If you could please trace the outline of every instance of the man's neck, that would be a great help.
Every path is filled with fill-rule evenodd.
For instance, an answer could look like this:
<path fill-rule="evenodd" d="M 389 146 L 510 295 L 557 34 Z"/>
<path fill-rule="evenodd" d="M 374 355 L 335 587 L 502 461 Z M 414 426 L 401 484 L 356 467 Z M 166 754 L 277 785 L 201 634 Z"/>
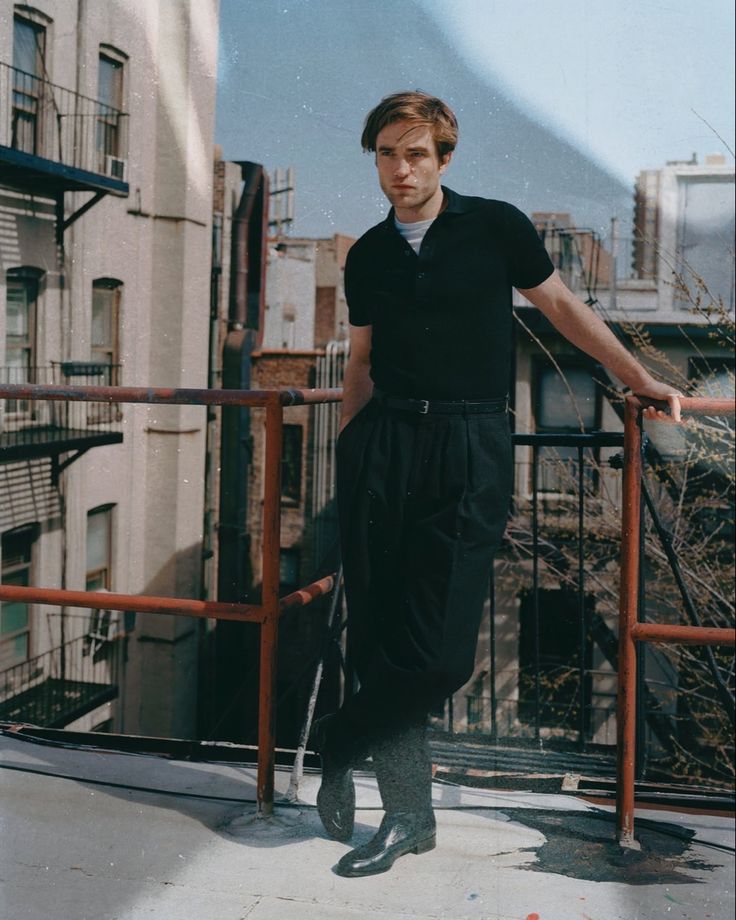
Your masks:
<path fill-rule="evenodd" d="M 394 212 L 397 219 L 403 223 L 411 223 L 424 220 L 430 220 L 436 218 L 446 205 L 444 193 L 441 186 L 438 186 L 436 192 L 426 201 L 421 205 L 415 208 L 399 208 L 395 207 Z"/>

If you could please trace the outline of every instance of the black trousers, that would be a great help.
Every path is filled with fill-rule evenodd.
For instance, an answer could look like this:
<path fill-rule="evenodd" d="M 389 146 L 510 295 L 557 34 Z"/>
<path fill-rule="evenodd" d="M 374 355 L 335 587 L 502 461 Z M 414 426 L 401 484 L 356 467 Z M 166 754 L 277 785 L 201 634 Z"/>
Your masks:
<path fill-rule="evenodd" d="M 512 481 L 512 458 L 507 413 L 498 411 L 475 415 L 421 414 L 386 407 L 372 399 L 350 422 L 339 437 L 337 447 L 337 488 L 348 617 L 348 642 L 360 685 L 358 692 L 346 699 L 331 725 L 327 743 L 333 754 L 348 763 L 372 754 L 383 805 L 388 812 L 431 808 L 431 767 L 426 739 L 426 716 L 472 676 L 479 625 L 489 582 L 493 555 L 502 537 L 508 513 Z"/>

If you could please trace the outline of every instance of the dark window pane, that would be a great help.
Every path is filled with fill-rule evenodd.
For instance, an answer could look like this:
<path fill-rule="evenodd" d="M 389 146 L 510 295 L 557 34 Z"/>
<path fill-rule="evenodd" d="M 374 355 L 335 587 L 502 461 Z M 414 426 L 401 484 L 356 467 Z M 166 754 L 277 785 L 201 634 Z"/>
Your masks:
<path fill-rule="evenodd" d="M 539 721 L 542 726 L 575 729 L 579 726 L 580 673 L 579 666 L 580 631 L 580 611 L 576 594 L 562 590 L 540 589 L 539 594 L 539 656 L 537 662 L 536 647 L 536 629 L 533 592 L 525 592 L 522 596 L 520 610 L 519 655 L 519 720 L 529 723 L 535 722 L 536 698 L 536 676 L 538 672 L 540 686 Z M 590 666 L 592 650 L 587 624 L 593 611 L 593 599 L 587 596 L 585 615 L 586 619 L 585 672 L 586 699 L 590 699 L 590 674 L 587 670 Z"/>
<path fill-rule="evenodd" d="M 282 476 L 282 498 L 292 502 L 297 502 L 301 501 L 302 481 L 302 447 L 303 429 L 301 425 L 285 425 L 283 429 Z"/>
<path fill-rule="evenodd" d="M 98 86 L 98 97 L 100 101 L 111 108 L 120 109 L 122 92 L 122 63 L 100 55 L 99 63 Z"/>
<path fill-rule="evenodd" d="M 35 76 L 42 76 L 42 66 L 44 31 L 42 27 L 37 26 L 26 20 L 15 18 L 14 23 L 13 50 L 13 67 Z"/>
<path fill-rule="evenodd" d="M 283 588 L 295 588 L 298 584 L 300 556 L 298 549 L 289 548 L 280 550 L 280 582 Z"/>
<path fill-rule="evenodd" d="M 567 385 L 555 368 L 540 367 L 537 415 L 537 428 L 554 429 L 580 429 L 581 420 L 584 428 L 594 428 L 596 423 L 596 386 L 588 371 L 582 368 L 564 367 L 562 369 Z M 573 393 L 574 401 L 570 398 Z"/>

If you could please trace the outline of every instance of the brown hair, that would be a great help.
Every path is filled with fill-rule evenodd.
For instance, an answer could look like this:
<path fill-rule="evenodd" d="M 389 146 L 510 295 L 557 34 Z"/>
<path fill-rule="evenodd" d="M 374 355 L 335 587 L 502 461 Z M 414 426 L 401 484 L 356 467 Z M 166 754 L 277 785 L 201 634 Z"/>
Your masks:
<path fill-rule="evenodd" d="M 418 90 L 395 93 L 385 97 L 367 115 L 361 138 L 361 145 L 365 151 L 376 151 L 376 137 L 385 126 L 397 121 L 406 121 L 416 125 L 427 125 L 432 133 L 440 160 L 454 150 L 458 140 L 458 125 L 454 113 L 443 101 L 437 98 Z"/>

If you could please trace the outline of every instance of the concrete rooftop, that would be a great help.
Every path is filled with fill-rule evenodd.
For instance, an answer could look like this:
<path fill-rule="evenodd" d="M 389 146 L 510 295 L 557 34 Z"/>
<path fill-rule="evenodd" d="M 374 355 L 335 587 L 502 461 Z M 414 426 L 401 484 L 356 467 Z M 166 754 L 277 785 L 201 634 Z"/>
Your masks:
<path fill-rule="evenodd" d="M 280 804 L 273 819 L 254 818 L 255 772 L 251 767 L 169 760 L 158 756 L 64 747 L 5 734 L 0 735 L 0 914 L 2 920 L 386 920 L 650 920 L 731 920 L 734 915 L 734 818 L 655 811 L 637 812 L 640 853 L 623 854 L 614 843 L 612 811 L 572 796 L 483 791 L 436 783 L 434 793 L 438 822 L 438 848 L 428 854 L 400 858 L 390 873 L 363 879 L 341 879 L 331 870 L 348 846 L 326 838 L 313 806 L 320 777 L 309 771 L 300 785 L 301 804 Z M 367 840 L 381 819 L 374 778 L 364 773 L 357 777 L 359 807 L 354 844 Z M 276 784 L 281 795 L 288 789 L 289 771 L 279 770 Z"/>

